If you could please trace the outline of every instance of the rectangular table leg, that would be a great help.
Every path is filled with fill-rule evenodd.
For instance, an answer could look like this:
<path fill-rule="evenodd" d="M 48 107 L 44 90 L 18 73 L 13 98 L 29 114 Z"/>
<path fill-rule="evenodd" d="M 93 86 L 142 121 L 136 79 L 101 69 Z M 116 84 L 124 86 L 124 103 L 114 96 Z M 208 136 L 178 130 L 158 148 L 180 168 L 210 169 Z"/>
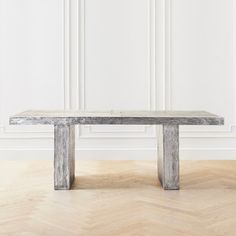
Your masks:
<path fill-rule="evenodd" d="M 165 124 L 159 127 L 158 142 L 158 176 L 161 183 L 164 189 L 169 190 L 174 190 L 179 189 L 179 126 L 177 125 L 171 125 Z"/>
<path fill-rule="evenodd" d="M 74 180 L 75 164 L 75 134 L 74 130 L 75 130 L 73 125 L 55 125 L 54 128 L 54 189 L 57 190 L 65 190 L 70 189 L 72 184 Z"/>

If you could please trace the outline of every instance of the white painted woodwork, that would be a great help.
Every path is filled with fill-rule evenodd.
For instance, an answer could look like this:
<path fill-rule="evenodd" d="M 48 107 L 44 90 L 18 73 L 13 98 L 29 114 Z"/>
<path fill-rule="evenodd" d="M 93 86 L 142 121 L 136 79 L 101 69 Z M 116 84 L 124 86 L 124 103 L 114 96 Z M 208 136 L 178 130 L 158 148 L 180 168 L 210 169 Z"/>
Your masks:
<path fill-rule="evenodd" d="M 225 117 L 225 125 L 221 127 L 181 127 L 180 156 L 187 159 L 218 158 L 216 159 L 235 158 L 236 124 L 236 80 L 235 76 L 236 62 L 235 32 L 236 28 L 235 20 L 236 8 L 234 0 L 127 0 L 9 0 L 0 0 L 0 158 L 17 158 L 20 149 L 22 158 L 36 158 L 44 156 L 53 158 L 53 129 L 48 127 L 8 126 L 8 117 L 23 110 L 34 109 L 86 109 L 153 110 L 157 109 L 190 110 L 207 110 Z M 83 153 L 85 158 L 103 159 L 127 157 L 129 159 L 156 159 L 156 132 L 153 126 L 86 126 L 76 131 L 76 152 Z"/>

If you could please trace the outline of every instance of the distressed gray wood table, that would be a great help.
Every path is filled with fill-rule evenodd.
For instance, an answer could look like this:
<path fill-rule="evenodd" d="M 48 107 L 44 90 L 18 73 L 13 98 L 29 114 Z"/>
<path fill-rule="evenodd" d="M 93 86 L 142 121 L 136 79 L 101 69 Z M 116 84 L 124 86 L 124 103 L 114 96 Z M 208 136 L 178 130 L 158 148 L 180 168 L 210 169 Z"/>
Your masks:
<path fill-rule="evenodd" d="M 160 125 L 158 139 L 158 177 L 164 189 L 172 190 L 179 189 L 179 125 L 224 125 L 224 120 L 223 118 L 205 111 L 130 111 L 124 112 L 120 111 L 100 112 L 66 111 L 26 111 L 11 117 L 10 118 L 10 124 L 19 125 L 54 125 L 54 188 L 57 190 L 70 189 L 74 179 L 75 155 L 75 136 L 74 129 L 75 125 L 83 125 L 87 124 L 94 125 L 148 125 Z"/>

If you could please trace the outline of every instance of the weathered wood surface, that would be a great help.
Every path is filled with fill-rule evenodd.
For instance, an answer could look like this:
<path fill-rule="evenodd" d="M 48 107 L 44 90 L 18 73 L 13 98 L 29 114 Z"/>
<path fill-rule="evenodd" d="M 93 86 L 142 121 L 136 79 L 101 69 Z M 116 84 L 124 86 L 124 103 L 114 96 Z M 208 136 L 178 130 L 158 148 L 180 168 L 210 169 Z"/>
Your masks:
<path fill-rule="evenodd" d="M 177 125 L 163 125 L 159 127 L 158 142 L 158 176 L 161 183 L 164 189 L 169 190 L 174 190 L 179 189 L 179 126 Z"/>
<path fill-rule="evenodd" d="M 64 125 L 55 125 L 54 128 L 54 189 L 57 190 L 70 189 L 72 184 L 74 180 L 75 164 L 75 131 L 74 126 Z"/>
<path fill-rule="evenodd" d="M 11 117 L 10 120 L 10 124 L 18 124 L 27 125 L 40 124 L 51 125 L 64 124 L 68 125 L 83 124 L 112 124 L 117 125 L 121 124 L 134 125 L 151 125 L 160 124 L 183 125 L 223 125 L 225 120 L 221 117 L 211 113 L 203 111 L 108 111 L 106 112 L 90 111 L 27 111 Z"/>

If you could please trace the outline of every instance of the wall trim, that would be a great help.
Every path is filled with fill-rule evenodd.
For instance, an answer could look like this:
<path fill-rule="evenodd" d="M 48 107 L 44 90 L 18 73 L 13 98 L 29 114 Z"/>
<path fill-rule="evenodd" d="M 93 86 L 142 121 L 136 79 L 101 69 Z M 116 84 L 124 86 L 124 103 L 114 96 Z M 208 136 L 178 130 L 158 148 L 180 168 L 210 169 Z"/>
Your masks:
<path fill-rule="evenodd" d="M 157 150 L 154 148 L 117 148 L 119 149 L 111 148 L 99 148 L 88 149 L 85 148 L 81 149 L 76 149 L 76 159 L 87 160 L 157 160 Z M 236 160 L 236 148 L 180 148 L 180 159 L 183 160 Z M 53 149 L 0 149 L 0 160 L 53 160 Z"/>

